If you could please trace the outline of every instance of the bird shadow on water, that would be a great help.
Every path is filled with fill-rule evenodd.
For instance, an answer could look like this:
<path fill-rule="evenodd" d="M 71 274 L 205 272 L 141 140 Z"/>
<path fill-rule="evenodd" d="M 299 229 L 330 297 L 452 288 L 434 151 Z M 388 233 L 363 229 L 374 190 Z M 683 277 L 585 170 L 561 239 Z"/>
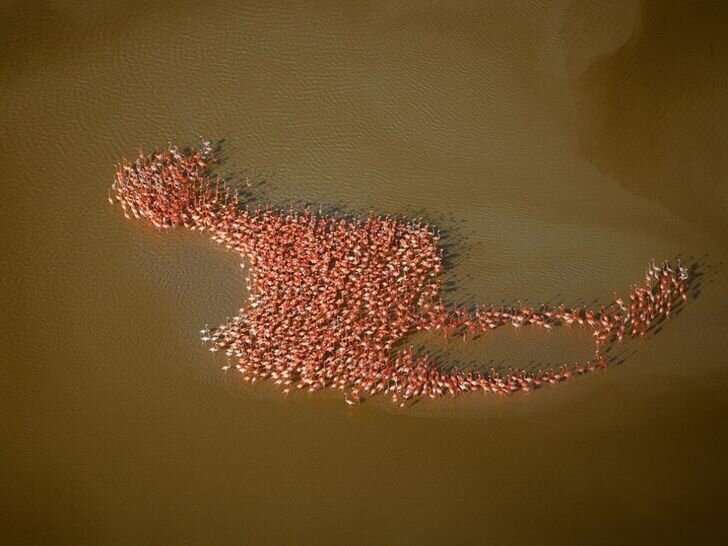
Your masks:
<path fill-rule="evenodd" d="M 618 343 L 613 338 L 603 351 L 609 366 L 620 366 L 639 354 L 640 350 L 634 345 L 642 340 L 649 340 L 663 332 L 668 323 L 678 318 L 693 301 L 699 299 L 706 288 L 713 283 L 723 265 L 723 262 L 712 263 L 707 254 L 700 257 L 686 256 L 679 254 L 670 263 L 674 263 L 680 260 L 687 269 L 689 275 L 685 282 L 687 297 L 685 301 L 678 299 L 673 305 L 669 316 L 663 316 L 650 325 L 644 336 L 638 336 L 634 338 L 625 338 L 624 343 Z"/>
<path fill-rule="evenodd" d="M 364 219 L 369 215 L 390 217 L 405 223 L 414 222 L 426 227 L 439 236 L 438 247 L 442 252 L 441 297 L 448 312 L 457 309 L 473 311 L 480 302 L 477 295 L 463 293 L 462 284 L 473 278 L 461 267 L 479 243 L 475 231 L 469 231 L 467 221 L 449 213 L 403 207 L 398 214 L 366 207 L 358 209 L 342 202 L 330 202 L 324 203 L 301 200 L 281 201 L 271 196 L 278 193 L 275 173 L 253 173 L 246 169 L 231 167 L 233 152 L 224 138 L 213 142 L 211 167 L 207 173 L 214 178 L 218 177 L 228 187 L 238 191 L 241 208 L 256 207 L 284 210 L 311 211 L 321 217 L 333 217 L 354 222 Z M 410 333 L 404 336 L 395 344 L 395 352 L 411 346 L 415 357 L 426 355 L 442 370 L 470 370 L 482 373 L 503 372 L 509 369 L 523 370 L 528 373 L 557 368 L 574 360 L 556 362 L 530 358 L 527 363 L 516 362 L 509 358 L 489 358 L 485 356 L 457 356 L 448 344 L 423 343 L 419 335 Z M 677 255 L 671 262 L 681 261 L 688 270 L 688 277 L 686 281 L 687 301 L 678 300 L 672 307 L 670 318 L 662 317 L 650 325 L 642 338 L 650 338 L 662 332 L 668 322 L 681 314 L 692 300 L 697 300 L 714 280 L 723 263 L 711 263 L 707 254 L 701 257 Z M 601 349 L 608 366 L 620 366 L 639 353 L 634 344 L 635 340 L 626 335 L 622 343 L 612 338 Z M 596 310 L 603 305 L 599 299 L 577 298 L 572 305 Z M 564 303 L 559 292 L 542 304 L 548 307 L 556 307 Z M 497 336 L 501 327 L 492 332 L 469 337 L 469 343 L 476 342 L 479 338 Z M 501 301 L 504 308 L 529 303 L 526 298 L 518 301 Z M 541 303 L 532 306 L 538 309 Z M 557 330 L 566 327 L 562 324 Z"/>
<path fill-rule="evenodd" d="M 625 335 L 624 341 L 619 342 L 614 335 L 602 348 L 601 353 L 608 367 L 619 366 L 634 358 L 640 352 L 636 344 L 643 340 L 648 340 L 661 333 L 669 322 L 676 320 L 691 302 L 700 298 L 706 288 L 713 283 L 723 264 L 722 262 L 712 263 L 707 254 L 700 257 L 678 255 L 669 262 L 673 264 L 679 261 L 687 268 L 689 277 L 685 280 L 687 297 L 685 301 L 678 299 L 673 303 L 669 317 L 660 318 L 651 324 L 643 336 L 632 337 Z M 517 370 L 532 374 L 551 369 L 557 369 L 563 365 L 569 365 L 579 358 L 556 362 L 551 360 L 529 359 L 527 364 L 516 362 L 509 357 L 490 359 L 486 356 L 463 358 L 456 358 L 446 345 L 431 348 L 429 343 L 414 343 L 410 335 L 400 342 L 402 347 L 414 344 L 413 352 L 417 356 L 428 355 L 442 370 L 466 370 L 487 374 L 495 372 L 501 374 L 508 370 Z M 600 300 L 596 298 L 588 301 L 584 298 L 580 298 L 576 300 L 576 306 L 585 306 L 593 310 L 600 308 Z M 481 337 L 498 336 L 500 328 L 510 328 L 507 324 L 486 335 L 479 334 L 473 337 L 468 341 L 475 341 Z M 586 329 L 586 327 L 561 325 L 548 334 L 557 335 L 557 330 Z M 560 293 L 544 304 L 550 307 L 561 305 Z M 534 326 L 525 326 L 526 331 Z"/>
<path fill-rule="evenodd" d="M 692 301 L 700 298 L 706 288 L 715 282 L 715 279 L 723 265 L 723 262 L 711 263 L 707 254 L 699 258 L 692 256 L 685 257 L 678 255 L 674 261 L 680 260 L 685 263 L 685 266 L 688 270 L 688 277 L 686 281 L 687 297 L 687 301 L 678 300 L 671 310 L 671 315 L 678 316 L 685 310 L 686 305 Z M 647 332 L 646 337 L 651 337 L 660 333 L 670 318 L 666 317 L 662 317 L 651 325 Z"/>
<path fill-rule="evenodd" d="M 286 211 L 292 209 L 299 211 L 308 210 L 322 217 L 335 217 L 350 221 L 356 221 L 364 219 L 369 215 L 393 218 L 405 223 L 416 222 L 431 229 L 439 235 L 438 247 L 442 252 L 443 278 L 442 293 L 450 293 L 455 291 L 460 279 L 466 277 L 457 270 L 468 254 L 468 241 L 473 233 L 466 233 L 466 220 L 457 218 L 453 213 L 434 212 L 423 209 L 410 209 L 406 206 L 395 213 L 370 207 L 353 207 L 351 204 L 329 200 L 326 203 L 301 199 L 282 199 L 273 197 L 282 193 L 276 172 L 253 172 L 248 169 L 231 166 L 237 151 L 228 143 L 228 138 L 221 138 L 211 143 L 213 160 L 206 173 L 213 178 L 217 177 L 228 187 L 239 192 L 240 207 L 255 207 L 268 208 Z"/>
<path fill-rule="evenodd" d="M 272 185 L 271 181 L 275 179 L 276 175 L 275 171 L 261 172 L 254 172 L 249 169 L 236 167 L 231 159 L 235 154 L 235 149 L 230 146 L 226 138 L 221 138 L 211 143 L 210 165 L 204 173 L 213 179 L 217 178 L 227 187 L 238 192 L 239 208 L 269 205 L 271 201 L 270 190 Z"/>

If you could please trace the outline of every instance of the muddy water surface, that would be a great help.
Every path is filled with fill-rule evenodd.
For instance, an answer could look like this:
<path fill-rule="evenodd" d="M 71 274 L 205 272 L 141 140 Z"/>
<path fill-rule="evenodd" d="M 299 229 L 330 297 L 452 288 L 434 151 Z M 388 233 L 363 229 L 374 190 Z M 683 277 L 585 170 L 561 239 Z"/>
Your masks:
<path fill-rule="evenodd" d="M 11 544 L 679 544 L 724 542 L 726 418 L 728 414 L 726 233 L 728 10 L 723 2 L 645 2 L 350 3 L 302 2 L 273 7 L 264 2 L 121 2 L 93 7 L 80 2 L 4 2 L 0 8 L 0 207 L 0 317 L 0 534 Z M 604 302 L 639 279 L 648 260 L 681 257 L 698 271 L 690 303 L 653 337 L 618 348 L 621 363 L 606 371 L 522 396 L 427 401 L 402 411 L 377 400 L 351 409 L 336 395 L 278 396 L 269 385 L 248 386 L 219 370 L 225 361 L 201 348 L 196 332 L 235 313 L 246 296 L 236 257 L 194 233 L 159 234 L 125 219 L 105 202 L 115 162 L 143 147 L 194 143 L 200 134 L 223 142 L 226 172 L 254 180 L 259 200 L 424 217 L 448 232 L 448 300 L 454 303 Z M 444 348 L 444 363 L 513 367 L 554 364 L 588 355 L 592 343 L 583 332 L 504 330 L 482 340 Z"/>

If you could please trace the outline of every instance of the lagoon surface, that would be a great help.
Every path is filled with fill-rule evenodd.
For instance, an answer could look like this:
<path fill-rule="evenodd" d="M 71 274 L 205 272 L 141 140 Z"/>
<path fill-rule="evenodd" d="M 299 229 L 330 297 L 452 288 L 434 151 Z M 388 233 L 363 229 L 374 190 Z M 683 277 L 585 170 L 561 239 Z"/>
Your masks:
<path fill-rule="evenodd" d="M 7 544 L 717 544 L 725 542 L 728 427 L 728 268 L 728 4 L 718 1 L 390 3 L 364 2 L 150 2 L 85 3 L 48 1 L 0 3 L 0 247 L 0 535 Z M 349 408 L 337 393 L 300 393 L 284 398 L 268 384 L 249 385 L 220 369 L 226 358 L 201 347 L 198 331 L 236 313 L 246 294 L 236 255 L 192 232 L 159 233 L 125 217 L 106 201 L 116 162 L 142 148 L 196 144 L 200 134 L 221 144 L 225 160 L 219 172 L 233 181 L 249 180 L 259 202 L 423 218 L 447 232 L 446 300 L 453 303 L 600 305 L 641 279 L 648 261 L 680 258 L 695 271 L 690 300 L 655 334 L 614 348 L 618 357 L 610 369 L 529 393 L 423 401 L 403 410 L 382 399 Z M 500 329 L 484 339 L 442 347 L 443 364 L 500 368 L 546 366 L 589 357 L 593 345 L 585 329 Z"/>

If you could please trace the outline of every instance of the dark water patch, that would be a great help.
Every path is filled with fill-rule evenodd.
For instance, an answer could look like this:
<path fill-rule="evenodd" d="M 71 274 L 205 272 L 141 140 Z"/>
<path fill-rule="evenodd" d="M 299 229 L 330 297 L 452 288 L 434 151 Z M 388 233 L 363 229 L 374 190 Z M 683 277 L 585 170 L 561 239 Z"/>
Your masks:
<path fill-rule="evenodd" d="M 728 4 L 720 0 L 696 3 L 644 0 L 641 4 L 641 14 L 631 36 L 618 50 L 594 61 L 587 70 L 576 78 L 577 106 L 581 150 L 585 157 L 631 192 L 659 204 L 685 220 L 700 225 L 707 234 L 721 234 L 718 242 L 728 241 L 728 197 L 725 173 L 728 168 L 728 95 L 724 92 L 728 77 Z"/>

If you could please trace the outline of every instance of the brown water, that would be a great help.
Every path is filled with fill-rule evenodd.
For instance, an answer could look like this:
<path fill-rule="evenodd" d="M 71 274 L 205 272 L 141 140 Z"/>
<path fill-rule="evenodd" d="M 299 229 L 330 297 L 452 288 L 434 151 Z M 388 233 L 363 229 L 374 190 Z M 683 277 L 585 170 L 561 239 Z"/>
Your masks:
<path fill-rule="evenodd" d="M 728 226 L 728 4 L 721 2 L 595 2 L 353 3 L 303 2 L 276 8 L 264 2 L 73 3 L 5 1 L 0 9 L 1 293 L 0 372 L 0 542 L 11 544 L 716 544 L 724 542 L 728 400 L 726 261 Z M 193 233 L 158 234 L 129 221 L 105 202 L 115 161 L 141 147 L 194 143 L 199 134 L 224 141 L 227 168 L 265 179 L 260 199 L 425 216 L 450 232 L 450 302 L 602 302 L 639 279 L 648 260 L 682 257 L 700 265 L 699 294 L 655 336 L 620 347 L 622 366 L 523 396 L 424 401 L 404 411 L 377 401 L 350 409 L 334 394 L 279 396 L 267 385 L 246 386 L 199 344 L 197 331 L 236 312 L 245 294 L 235 257 Z M 589 354 L 590 340 L 574 330 L 548 332 L 504 330 L 470 345 L 451 347 L 460 359 L 502 366 L 552 363 Z"/>

